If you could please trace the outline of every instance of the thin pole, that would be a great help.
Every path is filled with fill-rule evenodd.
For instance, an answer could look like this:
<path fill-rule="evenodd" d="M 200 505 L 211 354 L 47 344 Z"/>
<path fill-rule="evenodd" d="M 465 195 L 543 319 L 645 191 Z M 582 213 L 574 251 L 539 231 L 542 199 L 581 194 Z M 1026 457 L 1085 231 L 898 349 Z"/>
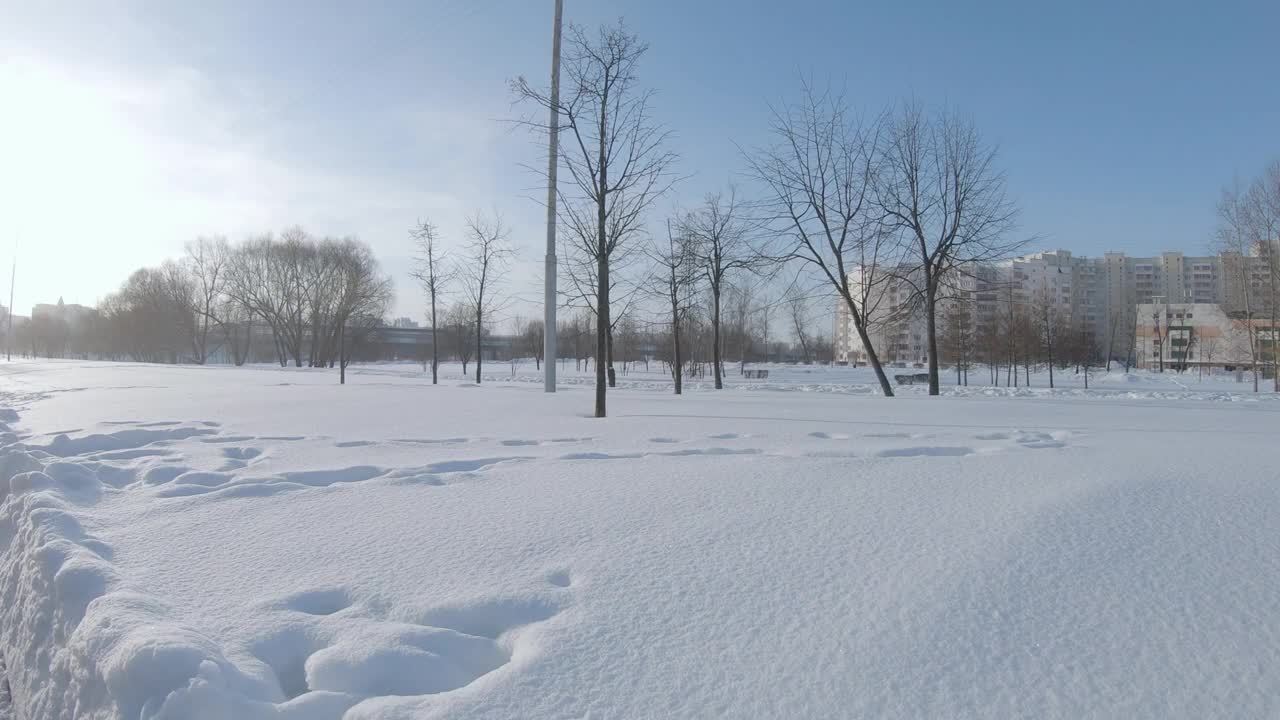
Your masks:
<path fill-rule="evenodd" d="M 11 287 L 8 323 L 8 327 L 6 333 L 6 361 L 11 361 L 11 349 L 13 332 L 14 296 L 14 286 L 16 278 L 16 253 L 12 264 L 11 279 Z"/>
<path fill-rule="evenodd" d="M 544 391 L 553 394 L 556 390 L 557 332 L 556 318 L 557 272 L 556 243 L 556 209 L 557 193 L 559 86 L 563 0 L 555 0 L 552 59 L 549 135 L 548 186 L 544 302 Z"/>

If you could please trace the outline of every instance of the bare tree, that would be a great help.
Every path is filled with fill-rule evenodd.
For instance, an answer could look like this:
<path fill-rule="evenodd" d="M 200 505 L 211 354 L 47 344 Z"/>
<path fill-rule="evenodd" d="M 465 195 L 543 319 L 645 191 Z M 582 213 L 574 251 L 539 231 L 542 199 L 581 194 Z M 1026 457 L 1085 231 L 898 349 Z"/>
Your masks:
<path fill-rule="evenodd" d="M 1005 176 L 996 168 L 997 148 L 984 144 L 974 124 L 947 110 L 927 114 L 917 103 L 905 103 L 894 118 L 885 137 L 884 160 L 877 178 L 875 199 L 884 222 L 900 237 L 920 272 L 903 276 L 919 293 L 925 314 L 930 396 L 939 394 L 937 326 L 939 296 L 949 275 L 963 271 L 964 265 L 990 262 L 1013 255 L 1026 242 L 1007 238 L 1016 226 L 1017 209 L 1005 194 Z"/>
<path fill-rule="evenodd" d="M 485 325 L 498 308 L 495 292 L 504 278 L 507 267 L 514 253 L 508 242 L 509 232 L 500 215 L 496 213 L 491 219 L 482 213 L 478 212 L 466 219 L 468 239 L 465 263 L 462 269 L 462 281 L 472 314 L 475 328 L 476 356 L 475 380 L 478 385 L 482 380 L 482 344 Z"/>
<path fill-rule="evenodd" d="M 1060 310 L 1057 305 L 1055 295 L 1050 292 L 1050 286 L 1047 281 L 1036 299 L 1033 307 L 1035 327 L 1039 341 L 1040 348 L 1048 368 L 1050 389 L 1055 387 L 1054 368 L 1060 358 L 1056 353 L 1063 330 L 1063 323 Z"/>
<path fill-rule="evenodd" d="M 465 302 L 458 302 L 453 305 L 444 313 L 443 320 L 451 338 L 454 354 L 462 366 L 464 378 L 467 374 L 469 364 L 478 345 L 474 334 L 475 330 L 474 315 L 472 308 Z"/>
<path fill-rule="evenodd" d="M 220 323 L 220 327 L 224 342 L 230 350 L 232 362 L 237 366 L 242 366 L 248 361 L 252 345 L 254 316 L 248 307 L 234 295 L 227 293 L 222 297 L 219 307 L 215 311 Z"/>
<path fill-rule="evenodd" d="M 345 371 L 354 350 L 363 345 L 380 324 L 393 296 L 391 279 L 381 273 L 378 262 L 367 245 L 348 239 L 332 249 L 338 270 L 336 274 L 337 286 L 330 290 L 335 295 L 333 324 L 338 336 L 338 361 L 340 373 L 340 383 L 345 384 Z"/>
<path fill-rule="evenodd" d="M 807 365 L 811 363 L 813 357 L 808 329 L 810 309 L 808 299 L 800 289 L 793 285 L 788 291 L 785 300 L 788 313 L 796 339 L 801 348 L 803 363 Z"/>
<path fill-rule="evenodd" d="M 602 363 L 605 369 L 608 387 L 614 387 L 616 382 L 614 366 L 614 333 L 643 288 L 643 279 L 637 283 L 631 273 L 643 256 L 641 247 L 624 242 L 617 247 L 610 260 L 609 282 L 610 316 L 604 331 L 605 341 L 605 357 Z M 597 286 L 597 260 L 585 252 L 581 241 L 585 236 L 591 243 L 594 230 L 588 227 L 571 225 L 570 232 L 561 235 L 565 249 L 561 255 L 565 271 L 561 277 L 565 280 L 558 290 L 567 306 L 583 309 L 599 324 L 596 303 L 600 295 Z M 629 229 L 611 229 L 610 237 L 640 236 L 637 226 Z"/>
<path fill-rule="evenodd" d="M 723 344 L 721 336 L 721 303 L 726 281 L 731 275 L 740 271 L 754 271 L 761 266 L 765 258 L 749 242 L 749 226 L 736 194 L 736 189 L 731 187 L 727 199 L 720 192 L 707 195 L 700 207 L 683 215 L 680 224 L 680 233 L 691 241 L 690 247 L 700 275 L 705 282 L 711 297 L 712 358 L 715 389 L 723 389 Z"/>
<path fill-rule="evenodd" d="M 1265 337 L 1270 345 L 1270 349 L 1263 348 L 1262 356 L 1270 358 L 1272 369 L 1273 391 L 1280 392 L 1280 337 L 1276 337 L 1280 318 L 1280 160 L 1275 160 L 1252 183 L 1243 201 L 1249 232 L 1253 239 L 1253 253 L 1258 259 L 1260 281 L 1266 288 L 1265 304 L 1269 317 L 1269 328 Z"/>
<path fill-rule="evenodd" d="M 775 301 L 768 293 L 761 298 L 758 310 L 760 326 L 759 324 L 762 345 L 763 349 L 763 362 L 768 363 L 770 350 L 770 333 L 773 315 L 776 310 L 778 305 Z"/>
<path fill-rule="evenodd" d="M 962 293 L 945 304 L 941 347 L 945 361 L 953 365 L 956 371 L 956 385 L 967 385 L 967 374 L 973 354 L 974 332 L 971 321 L 972 315 L 971 300 Z"/>
<path fill-rule="evenodd" d="M 893 241 L 871 213 L 877 159 L 876 130 L 865 128 L 852 117 L 842 96 L 815 92 L 810 84 L 804 83 L 799 104 L 773 109 L 772 144 L 746 154 L 751 176 L 762 182 L 769 195 L 763 207 L 778 239 L 783 243 L 776 255 L 779 260 L 796 260 L 813 266 L 845 304 L 885 397 L 894 395 L 868 331 L 880 302 L 887 264 L 892 264 Z"/>
<path fill-rule="evenodd" d="M 438 310 L 445 288 L 452 278 L 454 273 L 441 246 L 438 229 L 430 221 L 420 221 L 409 233 L 416 247 L 415 264 L 412 274 L 418 281 L 428 301 L 431 330 L 432 353 L 431 358 L 432 384 L 438 384 L 439 349 L 438 336 Z"/>
<path fill-rule="evenodd" d="M 656 269 L 650 286 L 654 295 L 660 297 L 667 306 L 670 317 L 670 328 L 672 348 L 671 364 L 674 383 L 674 394 L 682 395 L 684 355 L 682 351 L 682 334 L 686 320 L 692 308 L 692 298 L 696 289 L 694 278 L 694 255 L 690 248 L 691 242 L 688 237 L 674 232 L 668 219 L 666 241 L 658 244 L 649 252 Z"/>
<path fill-rule="evenodd" d="M 280 341 L 285 355 L 292 358 L 296 367 L 302 367 L 302 347 L 307 329 L 309 288 L 307 283 L 317 278 L 306 271 L 316 251 L 314 240 L 300 227 L 292 227 L 282 232 L 279 241 L 270 249 L 271 288 L 277 295 Z"/>
<path fill-rule="evenodd" d="M 517 330 L 516 335 L 523 347 L 523 351 L 535 359 L 535 369 L 541 369 L 541 364 L 543 360 L 545 328 L 543 321 L 535 319 L 526 321 L 518 317 L 514 323 Z"/>
<path fill-rule="evenodd" d="M 222 327 L 225 321 L 218 312 L 226 307 L 224 301 L 227 279 L 228 266 L 231 252 L 225 237 L 199 237 L 193 242 L 187 242 L 185 264 L 192 285 L 191 290 L 192 311 L 196 318 L 195 337 L 193 344 L 197 349 L 197 363 L 202 364 L 207 356 L 210 331 Z"/>
<path fill-rule="evenodd" d="M 170 259 L 163 262 L 158 270 L 159 291 L 164 302 L 169 303 L 175 311 L 174 317 L 179 328 L 186 341 L 186 351 L 184 357 L 197 364 L 204 364 L 207 356 L 206 334 L 199 331 L 202 325 L 198 310 L 200 303 L 196 283 L 187 265 Z"/>
<path fill-rule="evenodd" d="M 739 375 L 743 374 L 748 357 L 753 347 L 753 339 L 752 316 L 755 309 L 755 286 L 745 283 L 737 283 L 729 286 L 726 295 L 726 303 L 729 307 L 729 319 L 727 325 L 727 334 L 736 342 L 738 353 Z"/>
<path fill-rule="evenodd" d="M 1209 334 L 1205 335 L 1201 340 L 1200 347 L 1200 356 L 1198 364 L 1199 381 L 1203 381 L 1204 370 L 1207 364 L 1209 366 L 1211 379 L 1212 377 L 1212 363 L 1219 344 L 1220 333 L 1216 330 Z"/>
<path fill-rule="evenodd" d="M 1255 393 L 1259 388 L 1257 331 L 1254 322 L 1255 304 L 1256 300 L 1252 286 L 1252 276 L 1249 258 L 1254 244 L 1254 231 L 1245 194 L 1238 183 L 1223 189 L 1217 209 L 1219 223 L 1215 233 L 1215 244 L 1228 260 L 1239 288 L 1239 296 L 1229 299 L 1234 303 L 1238 303 L 1244 314 L 1243 324 L 1237 323 L 1239 329 L 1245 333 Z"/>
<path fill-rule="evenodd" d="M 592 36 L 574 24 L 568 29 L 562 61 L 566 79 L 558 103 L 553 105 L 549 93 L 535 88 L 522 77 L 511 84 L 516 96 L 556 113 L 562 136 L 568 135 L 560 161 L 572 182 L 560 186 L 562 217 L 567 225 L 592 232 L 575 232 L 586 255 L 595 261 L 595 313 L 597 317 L 595 417 L 606 416 L 606 374 L 607 336 L 611 323 L 610 290 L 611 258 L 630 235 L 625 230 L 638 228 L 641 216 L 674 181 L 669 171 L 676 156 L 663 148 L 670 133 L 651 119 L 649 107 L 652 92 L 640 88 L 636 70 L 648 47 L 620 25 L 603 27 Z M 545 131 L 547 125 L 528 119 L 524 125 Z"/>
<path fill-rule="evenodd" d="M 297 367 L 302 367 L 302 343 L 307 331 L 308 299 L 305 267 L 316 250 L 314 243 L 302 229 L 294 227 L 284 231 L 278 240 L 269 234 L 245 242 L 232 255 L 228 276 L 228 292 L 254 316 L 262 318 L 271 331 L 278 361 L 283 367 L 292 359 Z"/>

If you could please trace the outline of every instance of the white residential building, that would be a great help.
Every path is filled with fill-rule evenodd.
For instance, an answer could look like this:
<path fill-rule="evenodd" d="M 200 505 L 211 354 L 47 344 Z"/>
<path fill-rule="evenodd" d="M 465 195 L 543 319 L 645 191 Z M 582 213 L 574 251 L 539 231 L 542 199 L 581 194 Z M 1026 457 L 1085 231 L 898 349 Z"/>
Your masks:
<path fill-rule="evenodd" d="M 1226 253 L 1214 256 L 1189 256 L 1170 251 L 1155 257 L 1130 257 L 1120 252 L 1109 252 L 1100 258 L 1074 256 L 1067 250 L 1035 253 L 1001 263 L 969 267 L 950 282 L 953 286 L 939 307 L 939 315 L 962 313 L 970 328 L 980 328 L 1019 307 L 1042 307 L 1047 301 L 1060 319 L 1091 332 L 1100 356 L 1110 349 L 1113 359 L 1128 351 L 1128 340 L 1137 329 L 1139 305 L 1157 303 L 1208 304 L 1221 306 L 1224 313 L 1250 312 L 1256 317 L 1270 312 L 1270 262 L 1266 251 L 1249 256 Z M 925 317 L 910 282 L 884 281 L 868 304 L 873 308 L 869 337 L 882 361 L 888 364 L 920 364 L 927 361 Z M 865 351 L 842 299 L 836 307 L 835 352 L 837 363 L 866 362 Z"/>

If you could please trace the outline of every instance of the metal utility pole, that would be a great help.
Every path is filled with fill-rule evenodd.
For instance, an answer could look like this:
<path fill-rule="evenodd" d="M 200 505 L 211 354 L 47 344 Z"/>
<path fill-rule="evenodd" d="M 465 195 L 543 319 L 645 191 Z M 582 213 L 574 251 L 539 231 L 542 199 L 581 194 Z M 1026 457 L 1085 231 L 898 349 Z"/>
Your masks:
<path fill-rule="evenodd" d="M 559 86 L 563 0 L 555 0 L 550 101 L 548 180 L 547 223 L 544 292 L 544 391 L 550 393 L 556 392 L 557 335 L 556 312 L 557 293 L 556 222 L 558 151 Z"/>

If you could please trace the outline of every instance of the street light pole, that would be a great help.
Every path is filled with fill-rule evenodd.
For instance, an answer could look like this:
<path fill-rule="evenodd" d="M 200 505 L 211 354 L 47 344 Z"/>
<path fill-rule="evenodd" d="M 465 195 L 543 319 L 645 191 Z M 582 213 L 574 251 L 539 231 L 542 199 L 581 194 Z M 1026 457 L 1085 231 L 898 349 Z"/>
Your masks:
<path fill-rule="evenodd" d="M 559 87 L 563 0 L 555 0 L 550 101 L 548 184 L 544 303 L 544 391 L 553 394 L 556 390 L 557 336 L 556 311 L 557 292 L 556 221 L 558 146 Z"/>

